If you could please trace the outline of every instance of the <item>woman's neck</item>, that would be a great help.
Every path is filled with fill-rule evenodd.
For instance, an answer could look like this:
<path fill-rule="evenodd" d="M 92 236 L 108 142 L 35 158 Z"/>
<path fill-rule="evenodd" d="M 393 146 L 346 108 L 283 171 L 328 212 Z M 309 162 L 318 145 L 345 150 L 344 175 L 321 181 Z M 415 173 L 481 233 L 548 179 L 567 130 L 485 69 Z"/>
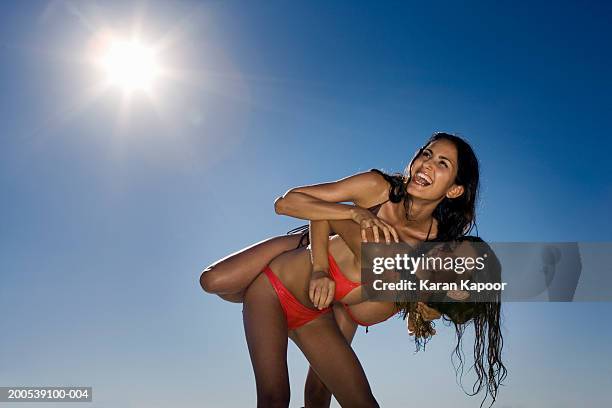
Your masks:
<path fill-rule="evenodd" d="M 409 203 L 404 202 L 404 205 L 400 206 L 400 210 L 402 210 L 404 214 L 401 214 L 405 220 L 405 224 L 407 228 L 415 232 L 426 233 L 431 232 L 430 238 L 436 235 L 437 228 L 433 228 L 431 227 L 435 225 L 437 227 L 437 224 L 433 218 L 433 213 L 439 201 L 420 200 L 412 197 Z"/>
<path fill-rule="evenodd" d="M 411 197 L 408 202 L 404 201 L 405 216 L 409 223 L 420 223 L 429 222 L 435 209 L 439 202 L 439 201 L 422 200 L 417 198 Z"/>

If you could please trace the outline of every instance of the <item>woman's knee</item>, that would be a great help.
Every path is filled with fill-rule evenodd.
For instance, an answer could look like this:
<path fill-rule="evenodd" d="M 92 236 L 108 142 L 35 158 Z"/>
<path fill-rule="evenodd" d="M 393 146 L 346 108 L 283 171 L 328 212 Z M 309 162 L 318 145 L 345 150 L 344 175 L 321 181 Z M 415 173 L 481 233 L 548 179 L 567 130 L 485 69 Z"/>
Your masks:
<path fill-rule="evenodd" d="M 222 273 L 218 269 L 216 265 L 212 265 L 203 270 L 200 277 L 200 284 L 203 290 L 208 293 L 214 294 L 218 294 L 222 292 L 225 288 L 225 280 Z"/>

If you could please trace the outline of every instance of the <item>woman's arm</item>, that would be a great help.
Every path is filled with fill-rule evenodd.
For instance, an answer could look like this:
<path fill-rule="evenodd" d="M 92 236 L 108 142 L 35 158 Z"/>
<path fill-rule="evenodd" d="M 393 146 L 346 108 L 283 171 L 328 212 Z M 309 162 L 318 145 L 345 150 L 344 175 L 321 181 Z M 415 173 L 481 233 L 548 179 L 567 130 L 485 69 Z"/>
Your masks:
<path fill-rule="evenodd" d="M 355 206 L 341 203 L 346 202 L 352 202 L 363 209 L 379 203 L 387 199 L 390 184 L 380 175 L 373 172 L 364 172 L 332 182 L 293 188 L 275 201 L 275 211 L 280 214 L 302 219 L 317 220 L 350 219 L 355 221 L 360 215 L 360 211 Z"/>
<path fill-rule="evenodd" d="M 355 257 L 356 262 L 360 264 L 361 262 L 361 242 L 362 244 L 361 230 L 360 226 L 351 221 L 345 220 L 329 220 L 328 222 L 331 229 L 339 235 L 353 253 Z M 367 229 L 367 240 L 373 239 L 373 235 L 371 229 Z"/>
<path fill-rule="evenodd" d="M 319 220 L 317 221 L 311 221 L 309 230 L 311 247 L 311 260 L 313 267 L 313 271 L 323 271 L 328 272 L 329 270 L 328 249 L 329 245 L 329 237 L 331 230 L 328 220 Z"/>
<path fill-rule="evenodd" d="M 300 187 L 289 190 L 286 194 L 275 201 L 275 211 L 279 214 L 292 216 L 298 218 L 312 220 L 330 220 L 349 219 L 360 225 L 362 230 L 362 236 L 365 240 L 366 229 L 372 228 L 375 242 L 379 242 L 378 228 L 382 229 L 386 241 L 390 242 L 392 237 L 399 243 L 399 236 L 395 229 L 366 209 L 387 200 L 390 186 L 388 181 L 380 174 L 372 171 L 358 174 L 333 182 Z M 352 202 L 356 205 L 342 204 L 345 202 Z"/>
<path fill-rule="evenodd" d="M 328 221 L 324 220 L 310 221 L 311 262 L 313 266 L 311 280 L 309 286 L 309 297 L 315 307 L 320 310 L 329 306 L 333 300 L 335 291 L 335 281 L 329 277 L 329 262 L 328 257 L 329 235 L 331 231 Z"/>

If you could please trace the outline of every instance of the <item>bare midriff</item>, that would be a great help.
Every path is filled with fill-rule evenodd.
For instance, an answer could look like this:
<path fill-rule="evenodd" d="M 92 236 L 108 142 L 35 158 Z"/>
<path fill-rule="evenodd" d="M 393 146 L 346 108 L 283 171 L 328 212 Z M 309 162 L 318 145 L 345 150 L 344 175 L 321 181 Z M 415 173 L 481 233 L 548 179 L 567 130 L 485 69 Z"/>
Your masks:
<path fill-rule="evenodd" d="M 312 270 L 312 266 L 310 256 L 310 252 L 305 246 L 291 251 L 286 252 L 276 258 L 270 263 L 269 267 L 278 277 L 286 288 L 303 304 L 308 307 L 312 308 L 314 307 L 309 298 L 308 292 Z M 333 236 L 329 242 L 329 252 L 333 257 L 344 275 L 349 280 L 355 282 L 360 282 L 360 268 L 353 253 L 342 239 L 338 236 Z M 350 304 L 360 303 L 362 301 L 361 288 L 357 287 L 345 296 L 342 300 L 343 303 Z"/>

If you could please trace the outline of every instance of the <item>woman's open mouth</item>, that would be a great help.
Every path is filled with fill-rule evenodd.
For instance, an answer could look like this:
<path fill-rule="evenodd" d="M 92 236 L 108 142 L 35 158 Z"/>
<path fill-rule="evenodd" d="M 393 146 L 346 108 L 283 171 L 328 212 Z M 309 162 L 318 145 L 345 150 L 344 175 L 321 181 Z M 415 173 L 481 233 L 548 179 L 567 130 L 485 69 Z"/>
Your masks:
<path fill-rule="evenodd" d="M 425 187 L 431 185 L 432 183 L 432 178 L 427 175 L 421 172 L 418 172 L 413 176 L 412 181 L 416 184 Z"/>

